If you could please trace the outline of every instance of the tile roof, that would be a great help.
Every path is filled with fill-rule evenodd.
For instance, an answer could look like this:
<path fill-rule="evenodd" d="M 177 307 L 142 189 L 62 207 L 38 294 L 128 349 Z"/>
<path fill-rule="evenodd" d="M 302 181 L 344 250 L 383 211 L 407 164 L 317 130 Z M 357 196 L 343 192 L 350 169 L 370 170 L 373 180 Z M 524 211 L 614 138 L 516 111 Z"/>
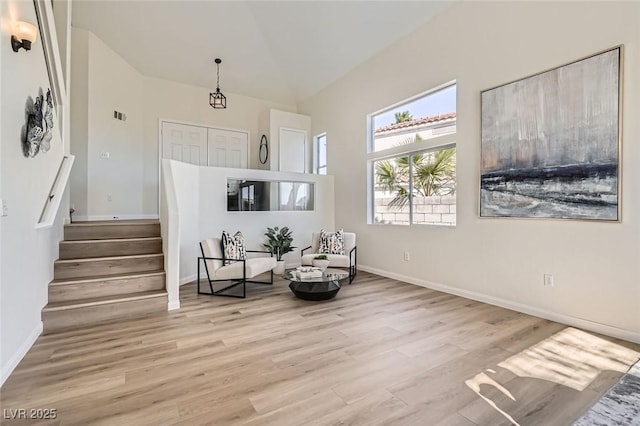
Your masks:
<path fill-rule="evenodd" d="M 447 120 L 456 119 L 456 112 L 452 112 L 450 113 L 440 114 L 433 116 L 426 117 L 389 125 L 375 129 L 375 134 L 399 129 L 409 128 L 416 126 L 435 123 Z"/>

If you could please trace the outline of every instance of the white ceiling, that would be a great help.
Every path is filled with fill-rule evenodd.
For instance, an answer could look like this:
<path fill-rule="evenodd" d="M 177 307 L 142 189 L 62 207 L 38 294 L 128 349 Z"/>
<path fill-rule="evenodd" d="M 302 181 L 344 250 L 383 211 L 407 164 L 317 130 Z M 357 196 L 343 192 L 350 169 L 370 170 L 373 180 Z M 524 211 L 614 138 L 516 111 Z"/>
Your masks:
<path fill-rule="evenodd" d="M 221 57 L 220 76 L 221 90 L 292 105 L 314 94 L 422 24 L 448 6 L 451 1 L 215 1 L 150 1 L 78 0 L 73 3 L 73 25 L 93 32 L 142 74 L 203 87 L 215 88 L 215 57 Z"/>

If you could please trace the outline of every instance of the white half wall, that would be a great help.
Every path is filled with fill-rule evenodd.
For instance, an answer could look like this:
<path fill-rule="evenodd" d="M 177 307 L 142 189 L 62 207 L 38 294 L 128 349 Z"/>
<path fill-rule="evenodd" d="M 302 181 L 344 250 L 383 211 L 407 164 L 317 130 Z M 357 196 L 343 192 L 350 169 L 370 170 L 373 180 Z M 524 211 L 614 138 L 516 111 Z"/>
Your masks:
<path fill-rule="evenodd" d="M 640 336 L 640 173 L 636 164 L 640 155 L 640 61 L 640 2 L 459 2 L 300 105 L 298 110 L 313 117 L 313 134 L 329 133 L 328 166 L 336 181 L 336 222 L 358 233 L 359 262 L 389 275 L 409 277 L 415 282 L 429 282 L 467 294 L 480 294 L 487 300 L 502 300 L 514 306 L 529 306 L 531 310 L 602 325 L 619 336 Z M 557 220 L 480 219 L 478 214 L 480 163 L 480 92 L 595 53 L 624 43 L 624 71 L 622 165 L 622 223 L 609 223 Z M 455 79 L 457 83 L 457 227 L 451 228 L 422 226 L 408 227 L 367 224 L 366 115 Z M 543 274 L 554 274 L 555 287 L 543 287 Z M 402 260 L 405 250 L 411 253 L 411 262 Z M 335 99 L 345 99 L 337 108 Z"/>
<path fill-rule="evenodd" d="M 300 263 L 300 250 L 310 245 L 312 232 L 324 229 L 334 229 L 334 189 L 333 176 L 275 172 L 270 171 L 196 166 L 167 159 L 174 180 L 180 221 L 180 282 L 183 284 L 195 280 L 197 267 L 197 257 L 200 256 L 199 242 L 209 237 L 220 237 L 224 229 L 233 234 L 238 230 L 243 233 L 248 249 L 263 249 L 262 244 L 267 240 L 264 236 L 267 227 L 280 227 L 287 226 L 293 231 L 295 250 L 283 257 L 288 265 L 292 266 Z M 227 212 L 227 178 L 235 178 L 273 180 L 286 180 L 298 182 L 310 182 L 315 184 L 315 211 Z"/>

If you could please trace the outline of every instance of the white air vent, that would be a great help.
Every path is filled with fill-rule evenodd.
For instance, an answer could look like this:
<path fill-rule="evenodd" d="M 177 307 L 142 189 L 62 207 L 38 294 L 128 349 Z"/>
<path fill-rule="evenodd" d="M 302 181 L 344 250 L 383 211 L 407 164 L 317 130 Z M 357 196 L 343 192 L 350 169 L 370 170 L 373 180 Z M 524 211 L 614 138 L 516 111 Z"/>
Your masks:
<path fill-rule="evenodd" d="M 123 113 L 118 111 L 114 110 L 113 114 L 113 118 L 118 120 L 125 121 L 126 121 L 126 114 Z"/>

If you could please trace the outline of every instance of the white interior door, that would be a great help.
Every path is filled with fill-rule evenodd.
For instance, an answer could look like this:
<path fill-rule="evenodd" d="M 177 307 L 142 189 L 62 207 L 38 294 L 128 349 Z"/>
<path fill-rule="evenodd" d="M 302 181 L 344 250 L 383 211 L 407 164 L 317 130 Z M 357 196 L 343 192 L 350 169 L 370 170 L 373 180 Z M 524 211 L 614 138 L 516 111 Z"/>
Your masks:
<path fill-rule="evenodd" d="M 280 128 L 279 141 L 279 146 L 280 156 L 279 154 L 280 171 L 306 173 L 306 143 L 307 135 L 306 131 L 295 129 Z"/>
<path fill-rule="evenodd" d="M 244 132 L 209 128 L 207 133 L 208 147 L 208 162 L 209 166 L 242 168 L 248 168 L 248 134 Z"/>
<path fill-rule="evenodd" d="M 162 158 L 166 158 L 189 163 L 196 165 L 207 165 L 207 129 L 203 127 L 173 123 L 169 122 L 162 122 Z"/>

